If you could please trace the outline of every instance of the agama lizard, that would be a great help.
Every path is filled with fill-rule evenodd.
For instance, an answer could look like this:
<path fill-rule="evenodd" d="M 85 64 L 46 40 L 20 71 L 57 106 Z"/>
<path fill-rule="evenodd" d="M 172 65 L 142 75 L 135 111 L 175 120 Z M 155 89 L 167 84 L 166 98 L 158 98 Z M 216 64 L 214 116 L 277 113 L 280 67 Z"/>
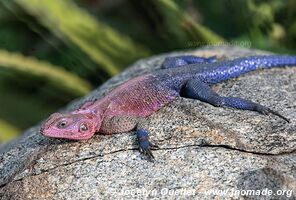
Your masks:
<path fill-rule="evenodd" d="M 195 99 L 220 107 L 228 107 L 245 110 L 256 111 L 265 115 L 273 114 L 289 122 L 289 120 L 277 112 L 257 103 L 237 97 L 227 97 L 221 96 L 211 89 L 212 85 L 241 75 L 254 70 L 277 67 L 296 66 L 296 56 L 265 55 L 267 56 L 254 56 L 239 58 L 233 60 L 223 61 L 217 61 L 215 57 L 206 58 L 193 56 L 182 56 L 166 58 L 162 65 L 162 69 L 160 69 L 148 74 L 139 76 L 128 81 L 114 89 L 104 97 L 95 101 L 86 103 L 76 110 L 69 113 L 54 113 L 49 118 L 42 126 L 40 132 L 45 136 L 57 138 L 64 138 L 76 140 L 83 140 L 91 138 L 97 132 L 104 134 L 112 134 L 130 131 L 135 129 L 138 140 L 140 150 L 150 158 L 154 158 L 150 150 L 156 146 L 151 143 L 148 138 L 149 132 L 141 123 L 144 119 L 164 106 L 172 102 L 178 97 L 183 97 Z"/>

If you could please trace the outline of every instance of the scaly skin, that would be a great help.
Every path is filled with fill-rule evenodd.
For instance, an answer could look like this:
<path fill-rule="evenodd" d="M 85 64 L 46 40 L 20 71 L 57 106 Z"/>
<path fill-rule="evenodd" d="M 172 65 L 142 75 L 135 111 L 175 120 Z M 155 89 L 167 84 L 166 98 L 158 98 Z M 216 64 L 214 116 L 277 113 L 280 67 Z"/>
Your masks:
<path fill-rule="evenodd" d="M 141 121 L 164 106 L 181 96 L 200 100 L 211 104 L 215 106 L 225 106 L 239 109 L 255 111 L 264 114 L 273 114 L 278 116 L 287 121 L 290 121 L 275 111 L 254 102 L 236 97 L 223 97 L 214 92 L 210 86 L 212 85 L 260 68 L 270 68 L 296 65 L 296 56 L 282 56 L 272 55 L 270 56 L 255 56 L 240 58 L 228 61 L 215 62 L 215 57 L 206 58 L 191 56 L 183 56 L 167 58 L 163 64 L 163 69 L 155 71 L 155 72 L 137 77 L 126 82 L 113 90 L 101 99 L 91 102 L 87 102 L 78 110 L 68 113 L 56 113 L 50 116 L 48 120 L 42 125 L 41 132 L 44 135 L 49 137 L 73 139 L 76 140 L 89 139 L 97 132 L 104 134 L 111 134 L 125 132 L 132 130 L 136 128 L 140 148 L 149 158 L 153 158 L 150 148 L 157 147 L 148 141 L 148 130 L 142 127 Z"/>

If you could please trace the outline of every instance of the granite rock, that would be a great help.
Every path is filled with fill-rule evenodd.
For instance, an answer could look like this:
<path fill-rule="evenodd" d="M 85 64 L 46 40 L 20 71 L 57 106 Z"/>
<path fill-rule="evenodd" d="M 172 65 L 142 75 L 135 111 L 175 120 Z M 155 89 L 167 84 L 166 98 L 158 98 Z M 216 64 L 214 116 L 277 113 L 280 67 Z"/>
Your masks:
<path fill-rule="evenodd" d="M 75 142 L 64 140 L 46 138 L 39 134 L 39 125 L 30 129 L 20 138 L 0 148 L 0 199 L 141 199 L 145 198 L 184 199 L 296 199 L 296 193 L 296 100 L 296 68 L 279 68 L 252 72 L 235 79 L 229 80 L 213 87 L 219 93 L 226 96 L 238 96 L 255 101 L 279 111 L 285 116 L 292 120 L 290 124 L 274 116 L 264 116 L 254 112 L 215 107 L 197 100 L 179 98 L 174 102 L 147 118 L 147 125 L 151 133 L 151 140 L 161 147 L 157 150 L 152 151 L 156 159 L 153 163 L 148 161 L 137 151 L 134 132 L 108 136 L 104 135 L 95 135 L 91 140 Z M 271 53 L 234 47 L 210 47 L 190 51 L 165 54 L 138 61 L 121 74 L 111 79 L 85 97 L 69 104 L 65 109 L 72 110 L 88 100 L 103 96 L 108 91 L 125 81 L 140 74 L 144 74 L 159 68 L 164 58 L 169 55 L 192 54 L 202 56 L 211 56 L 215 55 L 220 59 L 230 59 L 247 55 L 268 54 Z"/>

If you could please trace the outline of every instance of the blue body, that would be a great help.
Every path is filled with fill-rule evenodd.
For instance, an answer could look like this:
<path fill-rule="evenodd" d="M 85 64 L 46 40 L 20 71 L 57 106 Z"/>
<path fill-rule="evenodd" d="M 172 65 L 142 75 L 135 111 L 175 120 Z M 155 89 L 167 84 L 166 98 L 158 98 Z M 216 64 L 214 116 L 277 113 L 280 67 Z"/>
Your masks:
<path fill-rule="evenodd" d="M 185 56 L 171 57 L 166 59 L 163 64 L 163 69 L 153 72 L 149 79 L 153 79 L 150 84 L 154 96 L 158 93 L 167 93 L 168 97 L 182 96 L 188 98 L 196 99 L 210 104 L 214 106 L 228 107 L 245 110 L 255 111 L 265 115 L 273 114 L 289 122 L 289 119 L 288 119 L 277 112 L 255 102 L 237 97 L 227 97 L 221 96 L 211 89 L 211 85 L 233 78 L 238 77 L 243 74 L 259 69 L 265 69 L 277 67 L 296 66 L 296 56 L 264 55 L 266 56 L 254 56 L 239 58 L 232 60 L 217 62 L 214 57 L 207 58 L 192 56 Z M 151 158 L 154 158 L 150 150 L 152 146 L 148 139 L 148 131 L 144 129 L 138 129 L 137 133 L 140 149 Z"/>
<path fill-rule="evenodd" d="M 233 78 L 238 77 L 243 74 L 259 69 L 264 69 L 278 67 L 292 66 L 296 66 L 296 56 L 287 56 L 271 55 L 269 56 L 254 56 L 239 58 L 233 60 L 214 62 L 213 57 L 210 57 L 210 61 L 206 58 L 197 57 L 200 62 L 196 63 L 182 61 L 178 61 L 182 58 L 178 57 L 176 65 L 173 64 L 173 60 L 169 63 L 173 65 L 171 67 L 165 66 L 166 69 L 163 69 L 154 73 L 158 76 L 163 77 L 163 79 L 168 79 L 169 77 L 176 80 L 174 87 L 178 87 L 178 84 L 182 84 L 184 82 L 177 82 L 180 80 L 185 81 L 192 78 L 197 78 L 207 84 L 211 85 Z M 193 60 L 191 55 L 190 60 Z M 184 65 L 180 65 L 181 62 Z M 187 58 L 187 56 L 184 57 Z"/>

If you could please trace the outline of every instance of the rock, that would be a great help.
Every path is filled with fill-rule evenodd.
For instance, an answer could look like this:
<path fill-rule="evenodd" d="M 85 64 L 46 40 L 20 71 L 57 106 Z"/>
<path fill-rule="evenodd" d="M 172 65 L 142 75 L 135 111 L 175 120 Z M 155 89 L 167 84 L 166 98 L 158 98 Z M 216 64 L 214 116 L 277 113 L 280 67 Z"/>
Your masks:
<path fill-rule="evenodd" d="M 296 198 L 296 129 L 295 122 L 296 114 L 295 110 L 296 88 L 296 68 L 279 68 L 253 72 L 217 85 L 213 89 L 226 96 L 237 96 L 256 101 L 277 110 L 292 121 L 289 124 L 274 116 L 264 116 L 254 112 L 214 107 L 196 100 L 181 98 L 149 117 L 148 121 L 151 133 L 151 140 L 159 145 L 160 149 L 153 151 L 156 160 L 152 162 L 147 161 L 138 151 L 133 132 L 109 136 L 97 135 L 87 141 L 74 142 L 63 140 L 45 138 L 38 133 L 39 126 L 30 129 L 20 138 L 11 143 L 1 147 L 0 195 L 1 199 L 109 199 L 162 198 L 231 199 L 291 199 Z M 205 56 L 217 55 L 220 59 L 224 59 L 259 54 L 267 54 L 267 52 L 231 47 L 213 47 L 191 51 L 162 55 L 139 61 L 121 74 L 113 78 L 84 98 L 71 103 L 66 109 L 71 111 L 87 100 L 102 96 L 111 89 L 132 77 L 147 73 L 159 67 L 165 57 L 184 53 Z"/>

